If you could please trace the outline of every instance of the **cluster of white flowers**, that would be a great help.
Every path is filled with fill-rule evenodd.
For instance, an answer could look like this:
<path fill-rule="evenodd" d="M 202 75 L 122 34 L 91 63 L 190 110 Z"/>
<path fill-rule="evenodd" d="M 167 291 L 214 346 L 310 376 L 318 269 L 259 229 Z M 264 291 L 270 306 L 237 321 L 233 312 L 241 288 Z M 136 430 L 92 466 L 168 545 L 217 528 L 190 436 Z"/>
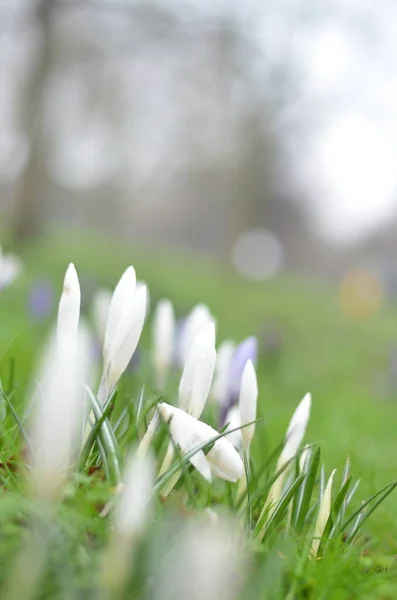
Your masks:
<path fill-rule="evenodd" d="M 216 323 L 208 308 L 201 304 L 195 307 L 185 321 L 179 335 L 173 305 L 168 299 L 161 299 L 154 310 L 151 353 L 153 373 L 159 391 L 165 392 L 172 367 L 180 361 L 184 362 L 177 397 L 177 406 L 161 400 L 155 408 L 152 419 L 139 446 L 129 457 L 114 516 L 113 540 L 105 562 L 113 569 L 104 568 L 105 584 L 113 588 L 125 579 L 128 564 L 117 560 L 118 549 L 122 546 L 126 556 L 130 556 L 148 518 L 155 479 L 155 462 L 149 448 L 161 419 L 168 424 L 170 439 L 168 450 L 158 475 L 164 474 L 172 464 L 176 446 L 203 478 L 210 483 L 215 476 L 230 482 L 246 483 L 244 460 L 249 464 L 251 444 L 255 434 L 257 414 L 258 386 L 254 362 L 249 358 L 241 363 L 237 403 L 230 407 L 227 418 L 228 430 L 221 433 L 202 420 L 208 398 L 215 398 L 220 405 L 225 404 L 235 347 L 229 340 L 222 343 L 216 352 Z M 63 292 L 59 306 L 56 342 L 51 342 L 39 379 L 40 401 L 35 401 L 31 429 L 33 478 L 39 494 L 47 498 L 58 497 L 82 439 L 81 434 L 87 417 L 82 383 L 87 383 L 89 368 L 88 332 L 80 316 L 80 284 L 74 265 L 70 265 L 66 273 Z M 103 364 L 101 380 L 97 396 L 100 404 L 105 405 L 128 366 L 138 345 L 147 315 L 148 293 L 145 285 L 137 282 L 134 268 L 129 266 L 112 293 L 102 289 L 94 299 L 93 312 L 98 338 L 103 342 Z M 286 466 L 299 453 L 310 415 L 311 397 L 308 393 L 299 404 L 291 419 L 276 470 L 282 471 L 273 484 L 262 512 L 270 514 L 280 499 L 285 481 Z M 315 554 L 330 511 L 332 475 L 322 497 L 311 554 Z M 176 474 L 168 484 L 166 494 L 170 492 L 181 474 Z"/>

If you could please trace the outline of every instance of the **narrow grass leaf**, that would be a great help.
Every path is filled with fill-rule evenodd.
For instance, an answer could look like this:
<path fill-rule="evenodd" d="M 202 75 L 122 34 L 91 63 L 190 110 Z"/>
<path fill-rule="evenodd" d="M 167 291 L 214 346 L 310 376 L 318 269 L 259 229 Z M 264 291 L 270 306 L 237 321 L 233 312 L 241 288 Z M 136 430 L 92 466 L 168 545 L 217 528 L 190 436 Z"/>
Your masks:
<path fill-rule="evenodd" d="M 302 530 L 306 520 L 311 501 L 319 467 L 321 454 L 321 450 L 319 447 L 311 459 L 308 466 L 308 470 L 299 493 L 300 500 L 294 525 L 297 533 L 300 534 Z"/>

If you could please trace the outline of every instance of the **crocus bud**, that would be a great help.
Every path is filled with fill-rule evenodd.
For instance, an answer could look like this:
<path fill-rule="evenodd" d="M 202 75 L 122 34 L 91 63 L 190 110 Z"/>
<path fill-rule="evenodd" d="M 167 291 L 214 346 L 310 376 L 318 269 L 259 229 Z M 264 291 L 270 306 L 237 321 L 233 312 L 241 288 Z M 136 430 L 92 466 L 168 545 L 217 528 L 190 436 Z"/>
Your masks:
<path fill-rule="evenodd" d="M 283 449 L 279 461 L 279 469 L 284 464 L 296 456 L 303 439 L 310 416 L 311 400 L 311 394 L 306 394 L 296 409 L 291 419 L 287 432 Z"/>
<path fill-rule="evenodd" d="M 257 339 L 253 336 L 246 339 L 238 345 L 235 351 L 230 365 L 228 391 L 225 403 L 222 405 L 221 416 L 221 422 L 223 425 L 226 414 L 232 406 L 238 402 L 241 384 L 241 379 L 246 364 L 250 359 L 255 366 L 257 360 L 258 346 Z"/>
<path fill-rule="evenodd" d="M 79 332 L 72 345 L 60 347 L 53 338 L 47 349 L 38 379 L 39 385 L 33 396 L 31 407 L 32 416 L 29 437 L 31 441 L 32 453 L 30 457 L 35 493 L 43 499 L 53 500 L 59 497 L 68 474 L 68 470 L 74 459 L 78 446 L 79 431 L 81 430 L 84 404 L 84 393 L 82 382 L 86 381 L 89 352 L 89 341 L 84 332 Z"/>
<path fill-rule="evenodd" d="M 244 425 L 256 420 L 256 416 L 258 393 L 258 387 L 255 369 L 251 360 L 248 360 L 246 364 L 242 375 L 239 402 L 241 418 L 241 424 Z M 255 425 L 253 422 L 252 424 L 242 428 L 241 433 L 245 452 L 248 454 L 253 436 L 255 432 Z"/>
<path fill-rule="evenodd" d="M 151 598 L 155 600 L 184 600 L 189 597 L 193 600 L 236 600 L 240 598 L 245 577 L 244 558 L 243 547 L 247 553 L 246 543 L 242 535 L 237 536 L 238 525 L 225 519 L 219 520 L 214 523 L 208 521 L 205 517 L 197 520 L 191 519 L 177 529 L 177 536 L 171 539 L 168 545 L 168 551 L 163 553 L 162 560 L 154 576 L 153 587 Z"/>
<path fill-rule="evenodd" d="M 80 310 L 81 296 L 79 280 L 74 264 L 70 264 L 67 270 L 64 281 L 64 285 L 58 311 L 57 338 L 60 346 L 68 343 L 69 340 L 72 341 L 76 338 L 78 330 L 80 315 Z"/>
<path fill-rule="evenodd" d="M 225 340 L 219 347 L 217 353 L 217 358 L 214 379 L 211 391 L 211 396 L 219 406 L 225 405 L 227 398 L 230 375 L 231 364 L 235 349 L 234 343 L 230 340 Z"/>
<path fill-rule="evenodd" d="M 244 467 L 240 456 L 229 441 L 222 437 L 216 441 L 210 451 L 205 455 L 202 449 L 197 452 L 189 459 L 191 463 L 207 481 L 211 481 L 213 475 L 232 482 L 236 481 L 244 474 Z M 214 438 L 219 435 L 214 429 L 178 408 L 172 406 L 162 402 L 158 407 L 160 413 L 164 420 L 169 422 L 170 433 L 174 443 L 181 448 L 182 453 L 186 454 L 197 446 Z"/>
<path fill-rule="evenodd" d="M 310 556 L 314 558 L 317 556 L 318 551 L 321 540 L 324 533 L 325 527 L 331 512 L 332 490 L 333 479 L 336 471 L 335 469 L 331 474 L 328 481 L 323 495 L 321 499 L 318 516 L 315 527 L 315 530 L 310 552 Z"/>
<path fill-rule="evenodd" d="M 113 321 L 112 305 L 109 314 L 110 324 L 114 323 L 114 329 L 109 329 L 109 321 L 106 335 L 107 343 L 104 354 L 104 373 L 108 387 L 114 387 L 128 366 L 138 344 L 142 331 L 145 319 L 146 311 L 146 287 L 142 286 L 133 294 L 132 299 L 129 294 L 125 299 L 125 303 L 117 321 Z"/>
<path fill-rule="evenodd" d="M 136 276 L 134 268 L 131 265 L 124 273 L 117 285 L 115 289 L 110 303 L 107 322 L 105 338 L 104 353 L 106 354 L 111 341 L 113 338 L 118 325 L 132 300 L 136 290 Z"/>
<path fill-rule="evenodd" d="M 3 255 L 0 248 L 0 290 L 4 289 L 13 283 L 20 275 L 23 269 L 22 262 L 17 256 L 12 254 Z"/>
<path fill-rule="evenodd" d="M 160 389 L 164 387 L 166 376 L 173 362 L 175 335 L 175 318 L 173 306 L 171 301 L 165 299 L 158 302 L 155 310 L 153 326 L 153 361 L 157 379 L 157 383 Z"/>
<path fill-rule="evenodd" d="M 155 478 L 155 474 L 154 461 L 150 453 L 142 454 L 135 452 L 130 455 L 128 460 L 124 477 L 124 483 L 122 492 L 116 507 L 114 518 L 114 527 L 116 537 L 134 539 L 141 535 L 146 525 L 149 514 L 151 496 Z"/>
<path fill-rule="evenodd" d="M 111 291 L 105 288 L 101 288 L 95 294 L 92 303 L 92 318 L 97 336 L 102 345 L 104 344 L 109 313 L 112 297 Z"/>
<path fill-rule="evenodd" d="M 306 429 L 310 414 L 311 400 L 311 395 L 307 393 L 296 409 L 290 421 L 285 439 L 284 446 L 277 463 L 276 471 L 281 470 L 287 462 L 296 456 L 303 439 Z M 268 512 L 267 520 L 272 515 L 276 505 L 280 499 L 282 494 L 286 472 L 284 469 L 271 486 L 268 496 L 264 505 L 259 520 L 267 510 Z M 266 522 L 266 520 L 258 535 L 259 540 L 263 538 Z"/>
<path fill-rule="evenodd" d="M 150 306 L 151 302 L 150 293 L 147 284 L 143 281 L 140 280 L 136 282 L 136 290 L 141 289 L 139 288 L 145 287 L 146 289 L 146 315 L 147 317 L 150 311 Z"/>
<path fill-rule="evenodd" d="M 186 360 L 179 387 L 179 403 L 180 407 L 194 417 L 199 418 L 201 415 L 210 390 L 214 373 L 216 361 L 215 336 L 215 327 L 214 323 L 210 323 L 203 327 L 196 339 L 189 352 Z"/>
<path fill-rule="evenodd" d="M 184 324 L 180 349 L 181 353 L 180 359 L 182 364 L 186 361 L 189 352 L 196 338 L 205 326 L 214 321 L 214 319 L 208 307 L 204 304 L 199 304 L 195 306 L 187 317 Z"/>
<path fill-rule="evenodd" d="M 150 453 L 143 456 L 134 451 L 128 459 L 124 479 L 124 483 L 121 487 L 120 495 L 115 508 L 114 525 L 109 545 L 105 553 L 101 573 L 101 587 L 107 589 L 109 597 L 120 597 L 120 592 L 124 589 L 132 567 L 137 543 L 144 532 L 151 511 L 153 487 L 155 479 L 154 461 Z"/>

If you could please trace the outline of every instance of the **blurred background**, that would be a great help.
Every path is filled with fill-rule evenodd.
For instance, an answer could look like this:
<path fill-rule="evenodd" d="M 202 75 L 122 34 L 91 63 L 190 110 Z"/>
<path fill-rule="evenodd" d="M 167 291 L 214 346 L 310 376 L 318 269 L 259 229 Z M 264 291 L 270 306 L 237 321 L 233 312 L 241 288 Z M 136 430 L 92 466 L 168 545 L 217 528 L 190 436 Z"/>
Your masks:
<path fill-rule="evenodd" d="M 248 0 L 243 3 L 231 0 L 0 0 L 0 211 L 3 226 L 17 244 L 59 225 L 105 230 L 116 236 L 158 246 L 184 247 L 228 261 L 244 277 L 264 280 L 283 270 L 342 282 L 348 272 L 362 284 L 391 293 L 397 288 L 394 260 L 397 220 L 397 71 L 397 5 L 391 0 L 347 0 L 323 4 L 312 0 Z"/>

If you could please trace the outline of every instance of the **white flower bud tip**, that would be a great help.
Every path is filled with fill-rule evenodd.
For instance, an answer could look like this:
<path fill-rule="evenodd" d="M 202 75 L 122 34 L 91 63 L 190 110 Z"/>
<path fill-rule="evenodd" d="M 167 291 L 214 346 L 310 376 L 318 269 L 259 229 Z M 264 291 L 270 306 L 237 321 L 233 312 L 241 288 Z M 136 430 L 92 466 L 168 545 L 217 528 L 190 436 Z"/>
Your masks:
<path fill-rule="evenodd" d="M 58 311 L 58 322 L 57 329 L 58 343 L 63 345 L 68 341 L 72 341 L 76 338 L 79 324 L 81 297 L 80 286 L 78 276 L 74 265 L 70 264 L 67 270 L 64 281 L 63 290 Z"/>
<path fill-rule="evenodd" d="M 159 386 L 163 387 L 166 375 L 173 361 L 175 337 L 175 317 L 172 303 L 165 299 L 158 302 L 155 311 L 153 325 L 153 361 Z"/>
<path fill-rule="evenodd" d="M 311 395 L 307 393 L 296 409 L 292 417 L 286 434 L 285 443 L 280 459 L 283 464 L 293 458 L 297 453 L 302 442 L 310 416 L 311 402 Z"/>

